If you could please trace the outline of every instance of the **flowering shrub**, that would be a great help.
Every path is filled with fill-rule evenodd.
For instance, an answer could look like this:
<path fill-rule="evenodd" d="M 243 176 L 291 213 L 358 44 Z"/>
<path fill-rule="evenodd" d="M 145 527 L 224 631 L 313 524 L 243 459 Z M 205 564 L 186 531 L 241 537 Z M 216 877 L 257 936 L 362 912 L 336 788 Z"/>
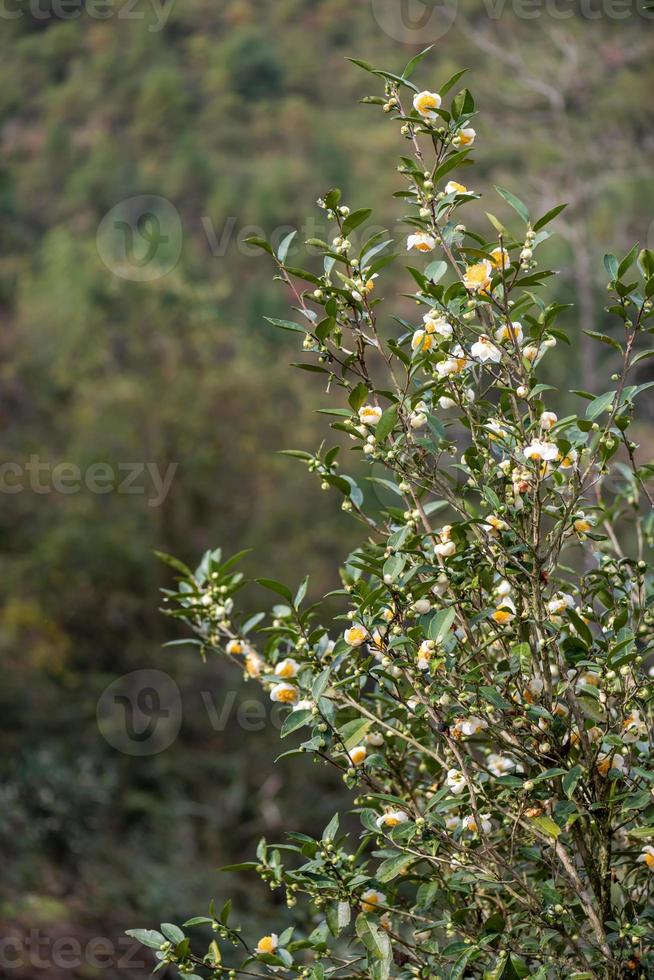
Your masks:
<path fill-rule="evenodd" d="M 306 579 L 295 592 L 269 578 L 258 581 L 278 596 L 278 605 L 243 622 L 233 600 L 245 583 L 233 559 L 210 551 L 195 572 L 168 558 L 180 575 L 178 590 L 167 594 L 169 612 L 192 627 L 202 652 L 223 655 L 288 709 L 281 735 L 303 734 L 299 751 L 341 771 L 362 830 L 357 841 L 341 832 L 337 814 L 318 840 L 294 832 L 278 847 L 262 841 L 250 868 L 286 894 L 291 918 L 264 937 L 245 938 L 230 921 L 230 905 L 184 924 L 211 926 L 217 935 L 205 953 L 193 952 L 186 932 L 174 925 L 131 932 L 187 977 L 266 976 L 325 978 L 613 978 L 654 976 L 654 768 L 652 764 L 652 692 L 646 668 L 653 649 L 653 570 L 646 557 L 654 543 L 650 466 L 641 464 L 629 435 L 637 396 L 651 385 L 631 383 L 635 364 L 652 353 L 643 343 L 653 329 L 654 253 L 635 248 L 621 261 L 608 254 L 609 313 L 619 329 L 595 339 L 615 349 L 621 365 L 606 393 L 573 392 L 578 412 L 557 416 L 554 387 L 538 381 L 538 367 L 557 341 L 570 342 L 556 322 L 564 307 L 543 300 L 541 287 L 552 273 L 539 267 L 536 256 L 563 204 L 536 220 L 511 192 L 498 190 L 516 214 L 511 231 L 492 215 L 486 236 L 459 222 L 481 196 L 452 176 L 472 163 L 474 101 L 467 89 L 450 98 L 461 72 L 434 91 L 419 91 L 410 79 L 425 51 L 399 76 L 357 63 L 385 84 L 385 98 L 370 97 L 399 127 L 411 153 L 400 160 L 412 278 L 417 313 L 410 321 L 380 316 L 382 273 L 392 260 L 387 235 L 378 233 L 355 250 L 351 238 L 371 212 L 346 208 L 336 190 L 319 202 L 334 227 L 333 242 L 310 241 L 324 256 L 320 276 L 286 265 L 290 237 L 276 253 L 261 239 L 294 297 L 296 319 L 270 322 L 300 335 L 306 360 L 299 365 L 322 376 L 337 405 L 324 410 L 360 455 L 365 485 L 379 488 L 388 503 L 373 499 L 339 465 L 339 447 L 289 454 L 304 462 L 362 526 L 361 542 L 341 569 L 342 628 L 320 624 L 321 604 L 306 605 Z M 244 951 L 239 968 L 222 966 L 222 940 Z"/>

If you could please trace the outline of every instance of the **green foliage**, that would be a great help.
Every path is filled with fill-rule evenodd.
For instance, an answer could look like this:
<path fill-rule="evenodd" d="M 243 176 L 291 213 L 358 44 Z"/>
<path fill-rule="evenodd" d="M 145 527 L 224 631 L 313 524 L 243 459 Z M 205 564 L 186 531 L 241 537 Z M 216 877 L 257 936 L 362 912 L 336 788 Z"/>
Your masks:
<path fill-rule="evenodd" d="M 653 970 L 652 847 L 652 746 L 654 695 L 646 668 L 651 659 L 654 594 L 652 464 L 641 462 L 629 433 L 637 400 L 651 385 L 628 384 L 638 351 L 654 332 L 652 255 L 635 247 L 621 260 L 608 256 L 610 314 L 622 325 L 615 387 L 600 395 L 576 392 L 577 411 L 560 418 L 549 406 L 554 388 L 539 381 L 540 365 L 566 333 L 558 323 L 563 307 L 544 298 L 542 288 L 553 274 L 538 262 L 545 235 L 531 224 L 530 211 L 512 192 L 497 188 L 527 226 L 516 237 L 491 220 L 497 238 L 475 234 L 462 221 L 479 196 L 451 177 L 475 145 L 474 100 L 467 89 L 445 102 L 437 92 L 420 92 L 407 78 L 356 63 L 384 83 L 384 110 L 397 124 L 414 157 L 402 157 L 408 252 L 443 255 L 446 267 L 436 278 L 409 266 L 418 316 L 391 328 L 378 298 L 385 276 L 373 273 L 372 258 L 354 259 L 350 234 L 371 212 L 350 210 L 337 190 L 318 201 L 334 228 L 332 243 L 313 244 L 324 254 L 324 274 L 316 277 L 286 263 L 285 250 L 272 256 L 305 325 L 304 358 L 330 377 L 328 390 L 350 407 L 323 410 L 400 501 L 379 509 L 336 461 L 336 452 L 296 455 L 343 499 L 342 508 L 359 522 L 365 535 L 341 568 L 342 636 L 332 639 L 322 602 L 305 607 L 306 579 L 297 593 L 271 578 L 257 581 L 286 601 L 245 634 L 233 601 L 243 577 L 217 553 L 208 553 L 194 574 L 183 571 L 176 590 L 165 593 L 170 614 L 192 626 L 207 656 L 216 652 L 244 666 L 245 676 L 262 684 L 273 702 L 289 706 L 282 737 L 307 729 L 298 750 L 341 772 L 362 827 L 355 847 L 335 814 L 319 839 L 291 832 L 282 845 L 259 844 L 256 872 L 274 888 L 285 889 L 289 909 L 305 896 L 305 915 L 283 931 L 244 944 L 247 954 L 231 974 L 385 978 L 600 977 L 612 980 Z M 214 960 L 196 956 L 184 937 L 160 947 L 159 960 L 214 978 L 225 976 Z M 558 205 L 537 222 L 540 229 L 564 209 Z"/>

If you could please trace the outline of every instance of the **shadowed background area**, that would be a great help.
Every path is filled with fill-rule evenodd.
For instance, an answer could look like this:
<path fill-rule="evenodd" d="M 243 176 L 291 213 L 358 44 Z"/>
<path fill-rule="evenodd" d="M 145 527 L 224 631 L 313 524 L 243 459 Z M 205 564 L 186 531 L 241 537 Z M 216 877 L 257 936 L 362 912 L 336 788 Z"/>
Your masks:
<path fill-rule="evenodd" d="M 477 162 L 468 184 L 485 192 L 485 210 L 512 221 L 493 184 L 508 186 L 538 214 L 569 200 L 548 249 L 551 266 L 562 270 L 549 295 L 578 306 L 566 316 L 570 339 L 550 357 L 552 384 L 601 392 L 607 388 L 613 350 L 590 343 L 583 329 L 609 334 L 614 328 L 603 310 L 603 252 L 625 253 L 635 241 L 654 248 L 654 108 L 654 11 L 598 0 L 585 6 L 466 0 L 448 9 L 420 0 L 181 0 L 116 3 L 15 0 L 0 10 L 0 238 L 0 532 L 0 732 L 3 750 L 0 765 L 0 975 L 18 980 L 148 976 L 150 965 L 119 939 L 124 928 L 203 913 L 209 898 L 234 894 L 242 922 L 265 927 L 272 896 L 252 878 L 217 875 L 216 867 L 250 858 L 259 836 L 318 830 L 339 804 L 339 783 L 317 768 L 290 760 L 271 766 L 278 749 L 274 718 L 257 690 L 215 661 L 204 666 L 192 647 L 160 645 L 182 635 L 160 615 L 158 590 L 171 580 L 152 552 L 161 549 L 193 564 L 207 547 L 256 549 L 243 567 L 296 585 L 308 571 L 313 595 L 336 585 L 338 564 L 362 532 L 300 464 L 275 451 L 315 448 L 326 433 L 320 379 L 286 365 L 298 357 L 297 337 L 269 328 L 262 316 L 287 316 L 289 296 L 243 239 L 261 234 L 277 244 L 290 228 L 300 228 L 298 242 L 329 234 L 314 200 L 336 184 L 349 205 L 375 207 L 370 225 L 388 227 L 398 239 L 401 137 L 377 107 L 357 105 L 375 83 L 344 59 L 355 56 L 397 71 L 421 48 L 436 42 L 417 79 L 432 90 L 462 66 L 479 103 Z M 169 691 L 152 675 L 150 708 L 168 712 L 162 750 L 147 755 L 115 729 L 130 719 L 119 699 L 104 719 L 108 685 L 136 670 L 162 670 L 171 679 Z M 381 295 L 397 295 L 396 313 L 413 316 L 399 265 L 384 275 Z M 652 399 L 637 434 L 645 452 L 654 455 Z M 243 597 L 252 610 L 261 596 L 256 587 Z M 316 262 L 298 245 L 297 264 Z M 649 360 L 635 380 L 648 381 Z"/>

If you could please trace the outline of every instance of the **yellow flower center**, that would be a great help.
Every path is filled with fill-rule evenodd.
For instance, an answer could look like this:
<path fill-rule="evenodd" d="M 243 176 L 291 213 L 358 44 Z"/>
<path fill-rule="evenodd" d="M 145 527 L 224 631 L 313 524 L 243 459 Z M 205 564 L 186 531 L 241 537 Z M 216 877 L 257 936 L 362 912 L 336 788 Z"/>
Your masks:
<path fill-rule="evenodd" d="M 654 870 L 654 853 L 646 852 L 644 858 L 646 864 L 650 869 Z"/>
<path fill-rule="evenodd" d="M 510 610 L 506 609 L 497 609 L 492 615 L 493 620 L 497 623 L 502 624 L 509 622 L 513 618 L 513 614 Z"/>
<path fill-rule="evenodd" d="M 281 689 L 278 693 L 278 700 L 282 703 L 294 703 L 298 697 L 298 693 L 295 688 L 288 687 L 290 688 Z"/>
<path fill-rule="evenodd" d="M 416 101 L 416 109 L 421 114 L 427 114 L 438 108 L 440 104 L 440 100 L 436 94 L 432 93 L 427 93 L 420 96 Z"/>
<path fill-rule="evenodd" d="M 270 954 L 274 953 L 276 945 L 275 941 L 272 936 L 263 936 L 259 941 L 257 948 L 261 952 Z"/>

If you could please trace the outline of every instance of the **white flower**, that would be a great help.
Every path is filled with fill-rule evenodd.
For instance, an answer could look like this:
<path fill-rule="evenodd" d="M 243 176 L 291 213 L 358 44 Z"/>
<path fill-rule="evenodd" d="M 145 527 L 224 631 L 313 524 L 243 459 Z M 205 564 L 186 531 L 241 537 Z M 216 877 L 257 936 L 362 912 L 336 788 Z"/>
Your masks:
<path fill-rule="evenodd" d="M 347 644 L 352 647 L 359 647 L 365 642 L 368 636 L 368 633 L 365 627 L 359 624 L 355 624 L 344 631 L 344 639 Z"/>
<path fill-rule="evenodd" d="M 437 556 L 444 557 L 452 557 L 456 552 L 456 544 L 452 541 L 438 542 L 434 547 L 434 551 Z"/>
<path fill-rule="evenodd" d="M 358 412 L 359 418 L 362 423 L 373 426 L 376 426 L 383 414 L 381 407 L 370 405 L 363 405 Z"/>
<path fill-rule="evenodd" d="M 491 251 L 489 257 L 493 265 L 497 268 L 506 268 L 510 263 L 510 257 L 507 250 L 498 246 Z"/>
<path fill-rule="evenodd" d="M 409 821 L 409 817 L 407 813 L 401 810 L 395 809 L 390 809 L 385 811 L 382 815 L 377 818 L 376 822 L 377 828 L 387 827 L 392 828 Z"/>
<path fill-rule="evenodd" d="M 495 333 L 495 339 L 499 342 L 504 342 L 508 341 L 522 344 L 524 337 L 522 324 L 517 321 L 513 321 L 510 325 L 506 324 L 500 327 Z"/>
<path fill-rule="evenodd" d="M 489 433 L 492 442 L 499 439 L 504 440 L 508 438 L 507 431 L 497 419 L 491 419 L 485 424 L 485 428 Z"/>
<path fill-rule="evenodd" d="M 227 654 L 232 655 L 243 655 L 246 651 L 246 644 L 242 641 L 237 639 L 233 639 L 228 642 L 226 646 L 226 650 Z"/>
<path fill-rule="evenodd" d="M 433 655 L 435 647 L 434 641 L 428 640 L 424 640 L 420 646 L 418 652 L 417 666 L 419 670 L 425 671 L 429 669 L 430 665 L 430 660 Z"/>
<path fill-rule="evenodd" d="M 526 446 L 523 450 L 524 457 L 530 460 L 539 459 L 545 461 L 551 461 L 557 458 L 559 452 L 557 446 L 553 443 L 549 443 L 534 439 L 530 445 Z"/>
<path fill-rule="evenodd" d="M 497 586 L 495 590 L 497 596 L 501 597 L 505 597 L 511 594 L 512 588 L 511 584 L 506 580 L 502 580 Z"/>
<path fill-rule="evenodd" d="M 634 710 L 624 721 L 622 731 L 622 737 L 624 742 L 628 744 L 632 744 L 640 739 L 646 739 L 647 735 L 647 726 L 641 717 L 638 710 Z"/>
<path fill-rule="evenodd" d="M 413 106 L 422 118 L 431 121 L 439 119 L 438 113 L 434 110 L 440 108 L 442 101 L 441 96 L 437 93 L 426 91 L 415 94 L 413 101 Z"/>
<path fill-rule="evenodd" d="M 454 194 L 465 195 L 471 194 L 475 193 L 466 187 L 466 186 L 455 181 L 449 181 L 446 185 L 444 190 L 445 194 L 449 194 L 456 193 Z"/>
<path fill-rule="evenodd" d="M 567 608 L 574 608 L 575 604 L 575 600 L 570 594 L 564 593 L 560 593 L 547 602 L 547 606 L 548 612 L 553 615 L 559 615 L 564 612 Z"/>
<path fill-rule="evenodd" d="M 495 753 L 490 753 L 487 759 L 487 765 L 492 774 L 498 777 L 510 773 L 516 768 L 516 764 L 512 759 Z"/>
<path fill-rule="evenodd" d="M 441 396 L 439 399 L 439 405 L 443 410 L 447 410 L 456 407 L 457 405 L 456 401 L 449 397 L 445 396 Z"/>
<path fill-rule="evenodd" d="M 432 349 L 434 345 L 434 337 L 433 332 L 420 328 L 414 332 L 411 341 L 411 347 L 413 351 L 418 351 L 421 353 L 426 353 Z"/>
<path fill-rule="evenodd" d="M 485 259 L 466 268 L 463 278 L 463 283 L 470 292 L 487 291 L 490 286 L 493 269 L 492 263 Z"/>
<path fill-rule="evenodd" d="M 478 833 L 479 829 L 474 815 L 470 815 L 462 820 L 462 826 L 470 832 Z M 490 819 L 490 813 L 480 814 L 479 818 L 481 822 L 481 831 L 486 834 L 491 833 L 492 825 Z"/>
<path fill-rule="evenodd" d="M 548 411 L 544 411 L 540 417 L 540 425 L 541 429 L 546 430 L 551 430 L 558 420 L 558 416 L 553 412 Z"/>
<path fill-rule="evenodd" d="M 474 143 L 476 136 L 476 131 L 471 127 L 467 127 L 459 130 L 456 137 L 460 146 L 470 146 Z"/>
<path fill-rule="evenodd" d="M 413 609 L 418 615 L 422 615 L 426 614 L 430 611 L 432 607 L 431 603 L 429 599 L 425 597 L 417 600 L 413 605 Z"/>
<path fill-rule="evenodd" d="M 411 252 L 412 248 L 422 252 L 432 252 L 436 247 L 437 243 L 435 238 L 430 234 L 426 232 L 416 232 L 408 237 L 407 242 L 407 250 Z"/>
<path fill-rule="evenodd" d="M 504 625 L 509 623 L 516 617 L 516 607 L 512 599 L 508 596 L 501 598 L 495 610 L 491 615 L 492 620 L 499 625 Z"/>
<path fill-rule="evenodd" d="M 409 423 L 412 428 L 417 430 L 424 427 L 427 423 L 427 405 L 421 400 L 414 408 L 409 418 Z"/>
<path fill-rule="evenodd" d="M 619 754 L 615 754 L 615 750 L 600 753 L 596 765 L 597 772 L 603 777 L 606 777 L 612 769 L 622 773 L 626 770 L 624 756 Z"/>
<path fill-rule="evenodd" d="M 353 765 L 358 766 L 364 762 L 367 756 L 367 748 L 363 745 L 359 745 L 349 750 L 347 754 L 350 761 Z"/>
<path fill-rule="evenodd" d="M 297 702 L 294 710 L 298 711 L 301 710 L 311 710 L 314 706 L 314 702 L 308 699 L 302 699 Z"/>
<path fill-rule="evenodd" d="M 576 466 L 578 459 L 578 455 L 576 450 L 570 449 L 566 455 L 561 457 L 558 462 L 559 468 L 565 470 L 572 469 Z"/>
<path fill-rule="evenodd" d="M 471 737 L 480 733 L 489 726 L 486 721 L 475 716 L 468 718 L 458 719 L 452 728 L 452 737 L 459 738 L 463 736 L 467 737 Z"/>
<path fill-rule="evenodd" d="M 299 693 L 296 687 L 287 683 L 280 683 L 272 687 L 270 694 L 271 701 L 286 704 L 295 704 L 299 697 Z"/>
<path fill-rule="evenodd" d="M 445 827 L 448 831 L 453 832 L 458 830 L 461 825 L 461 820 L 459 816 L 455 814 L 451 814 L 445 818 Z"/>
<path fill-rule="evenodd" d="M 267 936 L 263 936 L 259 941 L 254 951 L 259 954 L 274 954 L 278 947 L 278 938 L 277 934 L 273 933 Z"/>
<path fill-rule="evenodd" d="M 382 733 L 378 732 L 369 732 L 365 737 L 366 743 L 374 747 L 381 747 L 384 743 L 384 737 Z"/>
<path fill-rule="evenodd" d="M 384 905 L 386 902 L 386 896 L 382 893 L 374 889 L 369 889 L 364 892 L 361 897 L 362 905 L 364 912 L 374 912 L 379 905 Z"/>
<path fill-rule="evenodd" d="M 426 328 L 429 333 L 436 333 L 443 338 L 448 339 L 453 335 L 453 326 L 443 317 L 438 315 L 432 310 L 423 316 L 423 320 Z"/>
<path fill-rule="evenodd" d="M 490 515 L 486 518 L 486 522 L 482 526 L 482 530 L 488 535 L 492 537 L 498 537 L 500 533 L 507 530 L 508 526 L 506 522 L 495 515 Z"/>
<path fill-rule="evenodd" d="M 654 847 L 651 845 L 645 845 L 642 850 L 637 860 L 646 864 L 651 871 L 654 871 Z"/>
<path fill-rule="evenodd" d="M 466 781 L 464 775 L 458 770 L 453 768 L 448 771 L 446 781 L 448 787 L 454 795 L 461 795 L 466 788 Z"/>
<path fill-rule="evenodd" d="M 245 670 L 249 677 L 255 679 L 260 677 L 264 667 L 264 660 L 254 651 L 250 650 L 245 656 Z"/>
<path fill-rule="evenodd" d="M 573 526 L 575 532 L 581 536 L 592 530 L 595 525 L 595 521 L 586 516 L 584 512 L 579 513 L 574 521 Z"/>
<path fill-rule="evenodd" d="M 540 678 L 532 678 L 523 692 L 523 697 L 526 703 L 531 704 L 535 703 L 542 694 L 544 687 L 544 681 Z"/>
<path fill-rule="evenodd" d="M 487 336 L 482 335 L 478 341 L 472 345 L 470 353 L 475 360 L 483 363 L 487 362 L 498 363 L 501 359 L 502 355 L 500 349 L 491 342 Z"/>
<path fill-rule="evenodd" d="M 291 679 L 297 676 L 299 668 L 298 662 L 291 658 L 287 658 L 277 663 L 275 667 L 274 672 L 276 676 L 286 679 Z"/>

